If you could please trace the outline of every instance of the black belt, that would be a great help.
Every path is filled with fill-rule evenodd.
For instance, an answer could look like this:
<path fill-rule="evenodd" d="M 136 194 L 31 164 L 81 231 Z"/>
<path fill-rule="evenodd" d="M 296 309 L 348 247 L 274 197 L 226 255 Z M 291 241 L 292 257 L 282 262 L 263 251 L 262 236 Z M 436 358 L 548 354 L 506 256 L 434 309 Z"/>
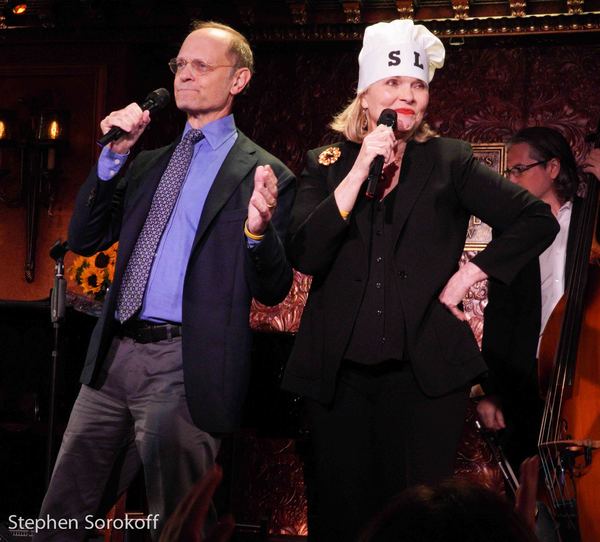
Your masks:
<path fill-rule="evenodd" d="M 120 325 L 118 333 L 121 337 L 128 337 L 133 339 L 139 343 L 151 343 L 174 338 L 182 336 L 182 326 L 177 324 L 158 324 L 147 321 L 134 319 L 126 322 Z"/>

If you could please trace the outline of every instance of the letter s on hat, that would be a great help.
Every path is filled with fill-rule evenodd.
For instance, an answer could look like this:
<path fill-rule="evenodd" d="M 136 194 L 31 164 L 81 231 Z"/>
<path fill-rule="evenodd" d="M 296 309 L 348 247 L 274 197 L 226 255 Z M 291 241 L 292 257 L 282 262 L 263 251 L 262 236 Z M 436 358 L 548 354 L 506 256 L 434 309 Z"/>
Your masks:
<path fill-rule="evenodd" d="M 400 64 L 401 62 L 400 54 L 401 52 L 400 50 L 396 50 L 394 51 L 390 51 L 388 55 L 389 60 L 388 62 L 388 66 L 396 66 Z"/>

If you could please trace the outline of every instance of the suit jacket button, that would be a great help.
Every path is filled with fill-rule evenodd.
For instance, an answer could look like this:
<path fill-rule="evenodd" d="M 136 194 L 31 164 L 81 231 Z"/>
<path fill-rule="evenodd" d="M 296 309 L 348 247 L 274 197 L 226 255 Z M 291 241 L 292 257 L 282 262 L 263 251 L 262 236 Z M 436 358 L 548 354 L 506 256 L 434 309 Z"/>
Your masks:
<path fill-rule="evenodd" d="M 399 277 L 399 278 L 403 280 L 407 278 L 407 274 L 403 269 L 402 271 L 398 271 L 397 273 Z"/>

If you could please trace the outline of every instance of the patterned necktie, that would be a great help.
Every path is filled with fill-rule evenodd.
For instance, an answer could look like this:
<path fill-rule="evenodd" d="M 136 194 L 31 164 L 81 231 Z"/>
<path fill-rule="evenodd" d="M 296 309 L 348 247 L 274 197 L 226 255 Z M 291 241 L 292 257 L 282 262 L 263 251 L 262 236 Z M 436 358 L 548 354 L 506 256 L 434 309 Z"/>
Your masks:
<path fill-rule="evenodd" d="M 194 145 L 204 137 L 201 131 L 197 129 L 191 129 L 183 137 L 174 152 L 155 192 L 148 215 L 136 243 L 124 273 L 117 303 L 118 317 L 120 322 L 124 322 L 133 316 L 141 306 L 145 290 L 155 254 L 161 237 L 175 205 L 182 185 L 186 177 L 193 155 Z"/>

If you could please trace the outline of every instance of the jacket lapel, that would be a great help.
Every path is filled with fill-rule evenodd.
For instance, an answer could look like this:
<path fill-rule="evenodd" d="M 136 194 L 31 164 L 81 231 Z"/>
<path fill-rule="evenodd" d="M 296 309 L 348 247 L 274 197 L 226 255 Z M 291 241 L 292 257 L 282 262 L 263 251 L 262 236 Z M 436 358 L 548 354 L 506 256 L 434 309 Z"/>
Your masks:
<path fill-rule="evenodd" d="M 412 141 L 408 143 L 402 162 L 398 191 L 395 202 L 393 232 L 394 246 L 397 242 L 405 223 L 413 208 L 419 196 L 426 185 L 431 175 L 433 168 L 433 161 L 430 155 L 426 152 L 425 145 L 416 143 Z"/>
<path fill-rule="evenodd" d="M 419 195 L 427 183 L 433 168 L 433 163 L 425 151 L 424 146 L 413 142 L 408 142 L 402 162 L 400 176 L 395 203 L 393 230 L 394 246 L 410 213 L 416 202 Z M 371 212 L 373 205 L 373 200 L 367 199 L 362 192 L 356 202 L 355 211 L 357 226 L 364 242 L 368 247 L 372 219 Z"/>
<path fill-rule="evenodd" d="M 231 196 L 257 163 L 255 148 L 244 134 L 238 131 L 238 138 L 222 164 L 209 192 L 204 206 L 192 248 L 193 253 L 210 225 Z"/>
<path fill-rule="evenodd" d="M 131 209 L 136 211 L 139 209 L 145 210 L 144 219 L 148 211 L 159 182 L 179 141 L 179 139 L 170 145 L 160 149 L 157 149 L 155 154 L 135 172 L 135 177 L 130 181 L 136 183 L 140 179 L 139 185 L 128 206 Z"/>

